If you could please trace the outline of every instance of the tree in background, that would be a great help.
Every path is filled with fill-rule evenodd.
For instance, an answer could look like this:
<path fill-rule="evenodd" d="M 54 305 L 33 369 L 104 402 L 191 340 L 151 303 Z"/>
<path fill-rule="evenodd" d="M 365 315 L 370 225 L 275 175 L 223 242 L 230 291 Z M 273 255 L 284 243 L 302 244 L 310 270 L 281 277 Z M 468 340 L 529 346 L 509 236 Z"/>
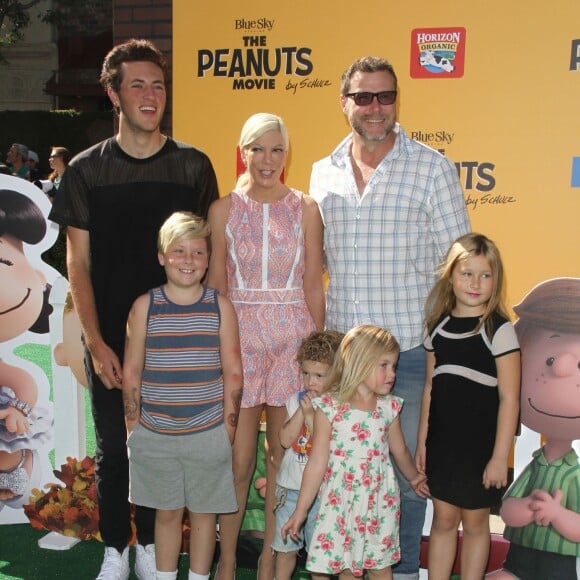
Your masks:
<path fill-rule="evenodd" d="M 2 53 L 3 49 L 12 45 L 23 39 L 23 30 L 30 24 L 31 16 L 30 10 L 42 0 L 29 0 L 25 2 L 14 0 L 0 0 L 0 63 L 4 64 L 8 63 Z"/>
<path fill-rule="evenodd" d="M 109 28 L 112 20 L 112 0 L 93 0 L 88 3 L 77 0 L 55 0 L 51 9 L 40 9 L 41 0 L 0 0 L 0 64 L 7 64 L 6 58 L 2 54 L 3 49 L 14 45 L 23 39 L 25 29 L 30 25 L 32 18 L 36 17 L 42 21 L 57 27 L 60 36 L 88 33 L 95 35 L 102 31 L 108 24 Z"/>

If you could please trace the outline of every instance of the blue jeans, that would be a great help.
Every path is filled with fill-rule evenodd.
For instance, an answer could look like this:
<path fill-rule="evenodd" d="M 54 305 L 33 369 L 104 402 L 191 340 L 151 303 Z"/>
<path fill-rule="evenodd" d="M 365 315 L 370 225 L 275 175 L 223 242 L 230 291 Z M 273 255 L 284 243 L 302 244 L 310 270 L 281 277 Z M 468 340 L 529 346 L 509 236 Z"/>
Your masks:
<path fill-rule="evenodd" d="M 295 540 L 288 535 L 286 541 L 282 541 L 281 531 L 283 527 L 295 510 L 299 494 L 299 490 L 287 489 L 277 484 L 276 489 L 276 506 L 274 510 L 276 517 L 276 530 L 274 539 L 272 545 L 272 549 L 277 552 L 281 552 L 285 553 L 298 551 L 305 547 L 307 552 L 313 536 L 314 526 L 319 510 L 319 497 L 316 498 L 307 513 L 307 517 L 300 531 L 300 536 L 298 540 Z"/>
<path fill-rule="evenodd" d="M 400 353 L 393 393 L 405 400 L 400 418 L 402 429 L 407 446 L 414 457 L 416 446 L 421 402 L 425 381 L 425 362 L 426 358 L 424 348 L 420 346 Z M 417 574 L 419 570 L 421 537 L 425 518 L 426 501 L 418 496 L 396 466 L 396 462 L 393 461 L 400 488 L 401 498 L 400 540 L 401 556 L 401 561 L 393 567 L 394 574 Z"/>

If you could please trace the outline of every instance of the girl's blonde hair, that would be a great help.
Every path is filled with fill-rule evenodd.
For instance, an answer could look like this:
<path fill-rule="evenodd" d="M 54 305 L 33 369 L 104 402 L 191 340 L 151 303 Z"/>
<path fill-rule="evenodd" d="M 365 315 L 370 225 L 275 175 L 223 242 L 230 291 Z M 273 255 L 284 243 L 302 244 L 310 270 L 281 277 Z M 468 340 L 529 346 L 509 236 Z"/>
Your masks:
<path fill-rule="evenodd" d="M 282 137 L 285 151 L 289 150 L 289 135 L 285 124 L 281 117 L 270 113 L 258 113 L 251 116 L 245 123 L 242 128 L 238 146 L 243 158 L 243 151 L 250 147 L 256 140 L 269 131 L 279 131 Z M 249 183 L 249 176 L 247 171 L 239 176 L 236 185 L 237 190 L 244 187 Z"/>
<path fill-rule="evenodd" d="M 497 313 L 509 319 L 509 315 L 505 306 L 503 296 L 504 277 L 503 266 L 499 250 L 493 241 L 482 234 L 476 233 L 469 233 L 457 239 L 449 249 L 445 258 L 437 270 L 438 278 L 427 299 L 425 309 L 425 321 L 427 332 L 431 333 L 442 316 L 451 312 L 456 304 L 456 298 L 453 291 L 452 276 L 457 265 L 470 257 L 481 255 L 488 261 L 491 269 L 493 284 L 492 293 L 481 319 L 474 332 L 478 332 L 483 324 L 488 337 L 493 335 L 493 314 Z"/>
<path fill-rule="evenodd" d="M 381 357 L 388 353 L 399 352 L 400 348 L 398 342 L 388 330 L 374 325 L 360 325 L 348 331 L 341 342 L 329 375 L 329 382 L 330 388 L 336 395 L 339 402 L 348 402 L 357 391 L 359 385 L 370 376 Z"/>
<path fill-rule="evenodd" d="M 202 218 L 190 212 L 180 211 L 172 214 L 163 224 L 160 229 L 158 236 L 158 252 L 164 254 L 172 243 L 178 239 L 184 237 L 188 239 L 205 238 L 208 245 L 209 252 L 209 238 L 211 231 L 208 222 Z"/>

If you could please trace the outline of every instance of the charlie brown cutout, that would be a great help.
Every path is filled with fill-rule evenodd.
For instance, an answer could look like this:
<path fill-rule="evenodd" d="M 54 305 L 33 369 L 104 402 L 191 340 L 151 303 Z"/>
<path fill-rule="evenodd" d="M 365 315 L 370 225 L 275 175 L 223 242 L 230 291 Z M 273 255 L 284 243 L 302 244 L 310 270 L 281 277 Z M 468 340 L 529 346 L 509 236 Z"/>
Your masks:
<path fill-rule="evenodd" d="M 505 495 L 500 514 L 506 525 L 504 537 L 511 541 L 503 570 L 488 575 L 487 578 L 533 580 L 571 580 L 580 578 L 580 467 L 577 454 L 572 445 L 573 441 L 580 438 L 580 278 L 558 278 L 539 283 L 514 309 L 519 318 L 515 325 L 521 348 L 522 362 L 521 421 L 529 428 L 545 436 L 545 445 L 533 453 L 533 458 Z"/>

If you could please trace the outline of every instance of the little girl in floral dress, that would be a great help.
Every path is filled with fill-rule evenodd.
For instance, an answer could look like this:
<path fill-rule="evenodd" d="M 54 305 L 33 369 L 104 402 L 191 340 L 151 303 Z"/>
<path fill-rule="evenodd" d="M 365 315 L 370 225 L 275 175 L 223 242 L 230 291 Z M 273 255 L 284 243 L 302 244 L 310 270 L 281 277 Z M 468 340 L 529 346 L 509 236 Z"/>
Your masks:
<path fill-rule="evenodd" d="M 349 330 L 342 342 L 330 374 L 330 390 L 315 401 L 314 440 L 309 462 L 305 470 L 296 510 L 282 529 L 282 536 L 297 536 L 309 507 L 319 492 L 320 508 L 308 554 L 307 569 L 312 572 L 337 575 L 341 580 L 361 576 L 366 572 L 371 579 L 392 579 L 391 566 L 400 561 L 399 538 L 399 490 L 389 453 L 393 456 L 402 472 L 419 495 L 426 497 L 428 492 L 425 476 L 419 473 L 406 446 L 398 417 L 404 401 L 390 394 L 395 380 L 395 369 L 399 353 L 399 346 L 395 338 L 385 329 L 371 325 L 362 325 Z"/>

